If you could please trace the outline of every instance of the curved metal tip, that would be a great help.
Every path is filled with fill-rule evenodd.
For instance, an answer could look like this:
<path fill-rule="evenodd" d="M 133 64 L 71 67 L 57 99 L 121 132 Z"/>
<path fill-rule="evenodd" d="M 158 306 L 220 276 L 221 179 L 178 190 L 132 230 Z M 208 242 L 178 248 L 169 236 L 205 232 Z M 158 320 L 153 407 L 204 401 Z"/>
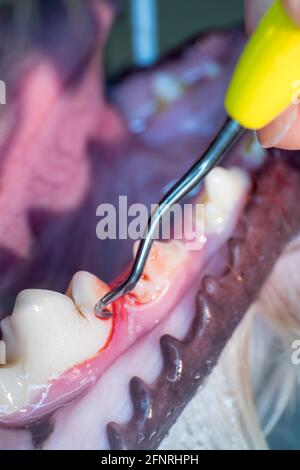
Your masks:
<path fill-rule="evenodd" d="M 99 301 L 96 305 L 94 310 L 97 317 L 102 318 L 109 318 L 109 316 L 104 317 L 110 313 L 112 317 L 111 312 L 106 308 L 115 300 L 121 297 L 127 293 L 134 288 L 135 284 L 133 285 L 130 277 L 120 285 L 116 287 L 104 295 Z"/>
<path fill-rule="evenodd" d="M 182 178 L 173 186 L 160 203 L 149 219 L 147 227 L 138 249 L 130 275 L 123 283 L 109 292 L 99 301 L 95 307 L 95 314 L 100 318 L 110 318 L 112 314 L 106 307 L 111 303 L 134 289 L 142 274 L 154 239 L 155 230 L 163 217 L 175 203 L 177 203 L 199 184 L 206 175 L 218 164 L 229 149 L 245 130 L 235 120 L 228 119 L 218 135 L 204 154 Z"/>
<path fill-rule="evenodd" d="M 96 305 L 94 309 L 95 314 L 97 318 L 104 319 L 108 319 L 112 317 L 113 315 L 113 313 L 109 310 L 106 307 L 102 301 L 102 298 Z"/>

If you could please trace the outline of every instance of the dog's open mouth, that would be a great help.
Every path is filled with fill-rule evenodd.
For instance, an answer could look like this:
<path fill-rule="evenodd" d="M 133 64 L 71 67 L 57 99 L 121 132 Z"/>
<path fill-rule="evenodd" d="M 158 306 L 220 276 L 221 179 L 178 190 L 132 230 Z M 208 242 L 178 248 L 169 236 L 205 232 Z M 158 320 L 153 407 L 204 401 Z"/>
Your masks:
<path fill-rule="evenodd" d="M 117 205 L 119 195 L 127 195 L 128 204 L 142 203 L 148 206 L 157 202 L 168 188 L 205 149 L 224 120 L 223 98 L 230 75 L 244 40 L 239 31 L 208 34 L 184 50 L 181 54 L 150 71 L 133 74 L 112 89 L 109 102 L 99 75 L 101 53 L 114 13 L 108 2 L 95 0 L 87 2 L 48 2 L 26 2 L 32 22 L 20 22 L 18 8 L 0 8 L 1 42 L 0 59 L 7 87 L 7 105 L 0 108 L 1 193 L 0 200 L 2 219 L 0 232 L 2 347 L 6 359 L 0 367 L 0 448 L 88 449 L 111 448 L 115 449 L 156 448 L 201 384 L 203 394 L 210 385 L 208 378 L 215 364 L 214 375 L 224 362 L 225 348 L 237 326 L 237 331 L 230 344 L 240 344 L 245 338 L 245 320 L 256 315 L 247 312 L 260 295 L 258 314 L 268 315 L 282 334 L 291 341 L 299 330 L 296 308 L 297 287 L 291 258 L 297 257 L 296 245 L 274 266 L 287 244 L 295 238 L 300 228 L 300 159 L 295 153 L 268 152 L 261 148 L 252 134 L 247 134 L 228 155 L 222 168 L 216 168 L 190 200 L 196 210 L 190 213 L 190 227 L 204 226 L 204 233 L 192 233 L 203 242 L 191 250 L 187 239 L 155 242 L 143 276 L 134 291 L 111 305 L 112 317 L 104 319 L 95 317 L 94 305 L 131 263 L 133 240 L 100 240 L 97 236 L 97 209 L 101 203 Z M 262 436 L 255 440 L 247 439 L 248 447 L 264 447 Z M 241 355 L 240 368 L 249 360 Z M 196 211 L 197 204 L 204 204 L 204 211 Z M 213 440 L 207 446 L 221 446 Z"/>

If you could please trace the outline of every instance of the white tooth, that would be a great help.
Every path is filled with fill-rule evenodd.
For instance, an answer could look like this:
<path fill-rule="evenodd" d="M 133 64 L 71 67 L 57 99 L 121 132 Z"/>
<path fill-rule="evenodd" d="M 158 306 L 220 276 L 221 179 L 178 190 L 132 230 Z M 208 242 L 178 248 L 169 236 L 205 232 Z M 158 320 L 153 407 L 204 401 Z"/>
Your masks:
<path fill-rule="evenodd" d="M 112 320 L 100 320 L 93 314 L 93 308 L 98 299 L 107 291 L 95 277 L 86 273 L 77 273 L 74 277 L 72 283 L 72 290 L 76 299 L 76 306 L 70 297 L 59 293 L 43 290 L 25 290 L 18 295 L 13 313 L 1 323 L 3 338 L 7 348 L 7 366 L 0 368 L 0 412 L 9 411 L 25 406 L 28 400 L 30 392 L 36 391 L 52 379 L 57 377 L 70 368 L 96 355 L 109 338 L 112 326 Z"/>
<path fill-rule="evenodd" d="M 213 203 L 220 208 L 229 209 L 237 202 L 241 194 L 241 191 L 244 191 L 245 187 L 248 183 L 248 178 L 242 170 L 235 168 L 229 170 L 219 167 L 217 167 L 210 172 L 206 179 L 205 185 L 209 201 Z"/>
<path fill-rule="evenodd" d="M 228 170 L 220 167 L 217 167 L 210 172 L 205 181 L 204 202 L 205 200 L 205 230 L 208 231 L 219 232 L 223 231 L 230 218 L 232 212 L 238 203 L 240 199 L 246 192 L 250 185 L 249 178 L 245 171 L 238 168 L 232 168 Z"/>
<path fill-rule="evenodd" d="M 173 240 L 166 243 L 155 241 L 153 245 L 143 273 L 143 276 L 133 291 L 141 303 L 146 303 L 154 300 L 164 289 L 168 284 L 172 276 L 178 267 L 182 262 L 186 254 L 183 243 Z M 139 241 L 134 246 L 134 255 L 136 254 Z"/>
<path fill-rule="evenodd" d="M 76 273 L 73 278 L 71 283 L 72 289 L 72 297 L 76 305 L 79 310 L 84 316 L 92 321 L 95 319 L 94 312 L 94 308 L 99 299 L 106 293 L 109 291 L 109 287 L 97 277 L 87 272 L 82 271 Z"/>
<path fill-rule="evenodd" d="M 206 203 L 205 206 L 205 231 L 208 232 L 213 232 L 218 233 L 222 232 L 225 225 L 225 220 L 224 211 L 223 211 L 218 207 L 212 203 Z"/>
<path fill-rule="evenodd" d="M 169 104 L 175 101 L 181 97 L 185 93 L 185 88 L 181 80 L 175 75 L 170 73 L 164 72 L 160 72 L 155 74 L 152 80 L 152 89 L 155 96 L 158 100 L 165 104 Z"/>

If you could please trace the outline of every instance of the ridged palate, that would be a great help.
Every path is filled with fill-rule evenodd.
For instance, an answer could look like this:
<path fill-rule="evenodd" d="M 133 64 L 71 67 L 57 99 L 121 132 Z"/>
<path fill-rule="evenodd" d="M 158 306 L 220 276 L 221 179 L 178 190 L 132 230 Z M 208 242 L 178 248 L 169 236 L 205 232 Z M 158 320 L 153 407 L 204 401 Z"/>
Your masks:
<path fill-rule="evenodd" d="M 208 277 L 198 281 L 202 286 L 195 300 L 195 316 L 184 342 L 170 336 L 162 336 L 161 341 L 161 348 L 164 364 L 162 371 L 154 384 L 148 385 L 136 377 L 131 380 L 130 388 L 134 411 L 132 419 L 126 424 L 108 423 L 107 434 L 112 449 L 156 449 L 163 438 L 216 363 L 224 347 L 247 310 L 256 298 L 285 246 L 300 229 L 300 156 L 298 152 L 283 155 L 278 152 L 272 154 L 266 166 L 255 179 L 252 197 L 244 212 L 237 230 L 238 238 L 233 237 L 228 243 L 228 267 L 219 279 Z"/>

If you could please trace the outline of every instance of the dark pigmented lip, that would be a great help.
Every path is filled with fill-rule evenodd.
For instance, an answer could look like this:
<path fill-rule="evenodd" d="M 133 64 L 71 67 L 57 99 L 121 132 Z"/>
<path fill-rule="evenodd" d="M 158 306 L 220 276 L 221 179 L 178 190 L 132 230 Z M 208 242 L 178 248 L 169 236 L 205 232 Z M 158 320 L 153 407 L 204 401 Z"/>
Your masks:
<path fill-rule="evenodd" d="M 224 347 L 247 310 L 256 298 L 285 246 L 297 233 L 300 227 L 300 172 L 299 153 L 272 153 L 266 166 L 255 178 L 255 186 L 252 197 L 241 218 L 237 232 L 243 234 L 238 238 L 232 237 L 228 242 L 228 267 L 223 275 L 218 279 L 206 276 L 202 281 L 202 286 L 195 301 L 195 315 L 190 329 L 183 342 L 171 336 L 163 336 L 160 340 L 164 366 L 155 383 L 149 385 L 135 376 L 130 382 L 130 393 L 134 411 L 132 419 L 126 424 L 108 423 L 107 434 L 112 450 L 156 449 L 163 438 L 194 394 L 214 367 Z"/>

